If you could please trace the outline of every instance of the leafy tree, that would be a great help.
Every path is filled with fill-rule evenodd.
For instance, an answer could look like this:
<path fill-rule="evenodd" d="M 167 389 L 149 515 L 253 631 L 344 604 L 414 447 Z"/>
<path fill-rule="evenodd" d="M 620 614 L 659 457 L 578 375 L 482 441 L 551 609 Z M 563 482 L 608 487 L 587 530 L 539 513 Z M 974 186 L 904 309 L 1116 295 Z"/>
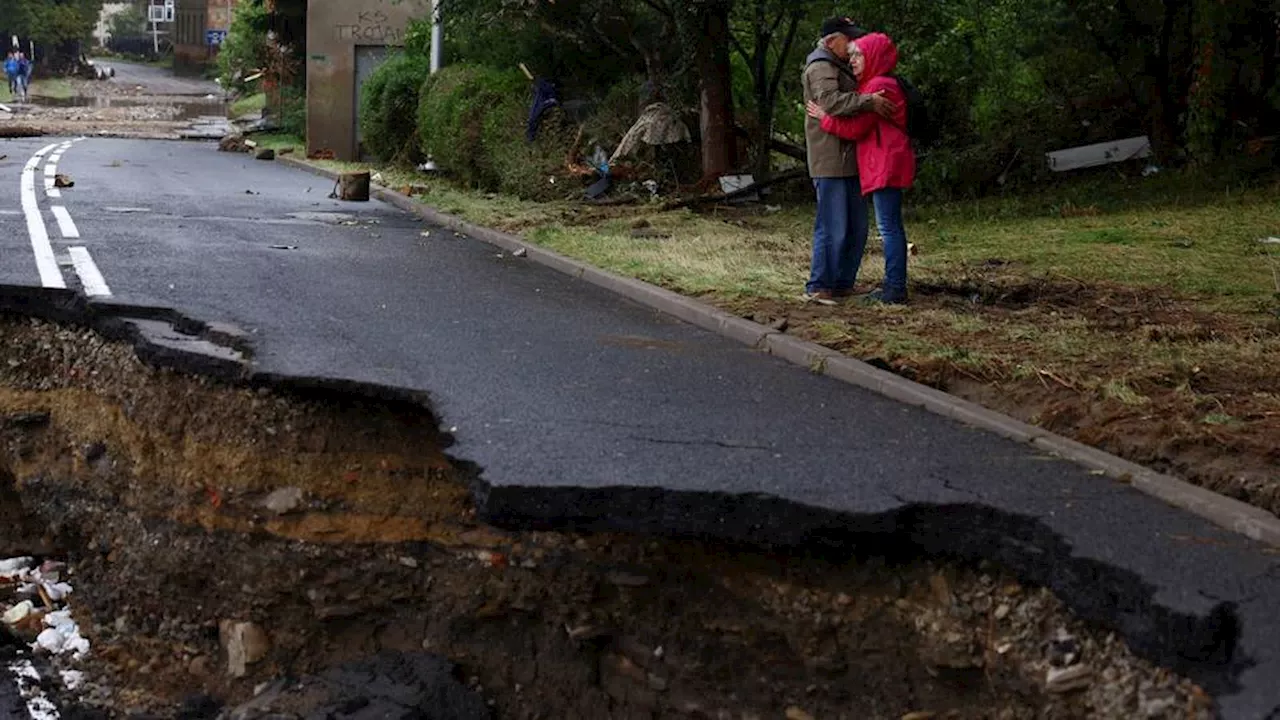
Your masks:
<path fill-rule="evenodd" d="M 60 69 L 74 64 L 79 59 L 81 44 L 89 39 L 101 13 L 102 0 L 0 0 L 0 24 L 5 32 L 5 37 L 17 36 L 24 41 L 34 41 L 40 51 L 39 57 L 51 68 Z"/>
<path fill-rule="evenodd" d="M 137 37 L 145 34 L 147 27 L 147 15 L 139 5 L 132 5 L 111 16 L 108 22 L 108 33 L 113 38 L 128 38 Z"/>

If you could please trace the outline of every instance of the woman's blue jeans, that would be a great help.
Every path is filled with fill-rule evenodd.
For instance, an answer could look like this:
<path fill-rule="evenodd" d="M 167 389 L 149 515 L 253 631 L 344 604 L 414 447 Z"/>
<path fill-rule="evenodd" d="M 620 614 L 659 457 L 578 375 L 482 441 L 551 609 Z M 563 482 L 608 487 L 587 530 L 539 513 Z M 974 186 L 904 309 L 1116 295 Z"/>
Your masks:
<path fill-rule="evenodd" d="M 884 299 L 888 301 L 904 301 L 907 295 L 907 264 L 908 246 L 906 233 L 902 217 L 903 190 L 890 188 L 875 191 L 872 195 L 878 226 L 884 244 L 885 266 L 885 277 L 883 289 Z"/>

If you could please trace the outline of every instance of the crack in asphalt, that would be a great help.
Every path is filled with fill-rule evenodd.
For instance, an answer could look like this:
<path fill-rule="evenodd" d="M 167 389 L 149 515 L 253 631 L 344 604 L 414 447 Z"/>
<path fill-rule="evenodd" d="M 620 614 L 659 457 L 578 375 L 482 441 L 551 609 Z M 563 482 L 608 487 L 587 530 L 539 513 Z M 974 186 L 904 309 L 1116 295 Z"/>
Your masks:
<path fill-rule="evenodd" d="M 942 487 L 946 489 L 957 493 L 966 495 L 980 500 L 984 499 L 982 495 L 972 490 L 955 486 L 953 482 L 946 478 L 937 478 L 941 483 Z"/>
<path fill-rule="evenodd" d="M 634 436 L 628 436 L 633 440 L 655 444 L 702 447 L 718 447 L 723 449 L 740 450 L 747 450 L 763 452 L 774 452 L 773 447 L 729 443 L 713 440 L 680 440 Z"/>

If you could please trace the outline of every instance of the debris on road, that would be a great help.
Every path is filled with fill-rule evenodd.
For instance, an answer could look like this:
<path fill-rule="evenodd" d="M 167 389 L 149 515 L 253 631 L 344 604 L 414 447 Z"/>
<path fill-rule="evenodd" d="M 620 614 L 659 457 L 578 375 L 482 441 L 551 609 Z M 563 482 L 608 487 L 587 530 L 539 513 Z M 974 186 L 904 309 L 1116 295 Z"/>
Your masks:
<path fill-rule="evenodd" d="M 275 160 L 276 156 L 276 150 L 269 148 L 259 148 L 255 154 L 255 159 L 266 161 Z"/>
<path fill-rule="evenodd" d="M 371 174 L 367 171 L 355 172 L 343 173 L 339 176 L 336 187 L 336 197 L 345 201 L 365 202 L 370 200 Z"/>
<path fill-rule="evenodd" d="M 245 152 L 248 148 L 244 136 L 239 134 L 232 134 L 222 138 L 219 143 L 219 150 L 223 152 Z"/>
<path fill-rule="evenodd" d="M 75 183 L 71 177 L 67 175 L 58 173 L 55 177 L 54 182 L 54 187 L 63 189 L 74 187 Z"/>
<path fill-rule="evenodd" d="M 29 126 L 19 125 L 0 125 L 0 138 L 14 138 L 39 137 L 45 134 L 43 130 Z"/>
<path fill-rule="evenodd" d="M 523 248 L 518 248 L 512 252 L 513 257 L 521 258 L 526 257 L 528 253 L 527 249 Z"/>

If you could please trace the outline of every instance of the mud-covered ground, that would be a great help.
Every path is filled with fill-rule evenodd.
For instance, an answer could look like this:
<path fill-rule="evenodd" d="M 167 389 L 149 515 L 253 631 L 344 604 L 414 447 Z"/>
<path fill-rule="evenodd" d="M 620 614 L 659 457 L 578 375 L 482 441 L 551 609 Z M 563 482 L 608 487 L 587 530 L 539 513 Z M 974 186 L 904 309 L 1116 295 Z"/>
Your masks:
<path fill-rule="evenodd" d="M 81 661 L 35 655 L 48 693 L 63 703 L 63 717 L 300 717 L 320 707 L 340 718 L 390 702 L 403 717 L 449 717 L 598 718 L 1207 718 L 1209 699 L 1191 683 L 1137 659 L 1112 635 L 1077 623 L 1048 592 L 1022 586 L 995 567 L 947 567 L 886 546 L 782 553 L 681 539 L 498 531 L 475 521 L 464 474 L 453 466 L 432 414 L 414 403 L 375 402 L 333 392 L 234 387 L 145 367 L 125 345 L 107 342 L 90 331 L 0 316 L 0 558 L 19 555 L 66 560 L 73 613 L 93 650 Z M 11 657 L 37 627 L 1 629 L 0 658 Z M 74 666 L 86 675 L 78 692 L 62 688 L 54 671 Z M 0 585 L 0 611 L 13 604 L 4 585 Z M 393 702 L 376 686 L 404 688 Z M 237 656 L 245 661 L 243 677 L 230 674 Z M 252 642 L 229 637 L 234 627 Z"/>
<path fill-rule="evenodd" d="M 0 112 L 0 137 L 31 134 L 56 136 L 97 135 L 142 139 L 175 139 L 192 128 L 195 122 L 208 122 L 208 118 L 227 116 L 227 104 L 218 94 L 196 95 L 171 95 L 155 92 L 145 86 L 111 80 L 95 81 L 71 78 L 58 80 L 69 89 L 70 97 L 42 97 L 39 84 L 33 86 L 30 102 L 9 104 L 10 113 Z"/>

